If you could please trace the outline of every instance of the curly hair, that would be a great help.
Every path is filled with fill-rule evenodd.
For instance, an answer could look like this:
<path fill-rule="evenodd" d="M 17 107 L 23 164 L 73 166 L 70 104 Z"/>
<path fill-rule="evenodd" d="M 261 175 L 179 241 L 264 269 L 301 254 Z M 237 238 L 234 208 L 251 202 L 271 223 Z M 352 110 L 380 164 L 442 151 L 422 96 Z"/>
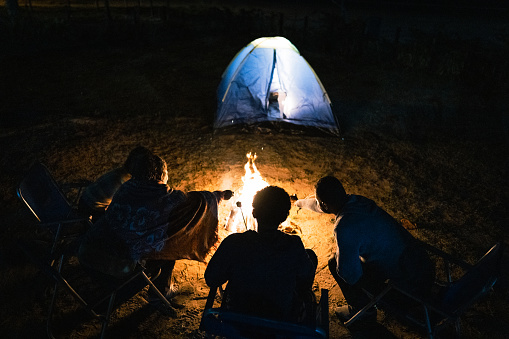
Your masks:
<path fill-rule="evenodd" d="M 164 173 L 167 169 L 166 161 L 159 156 L 150 152 L 149 154 L 146 154 L 139 158 L 136 164 L 133 169 L 132 175 L 135 179 L 139 180 L 154 181 L 160 181 Z"/>
<path fill-rule="evenodd" d="M 254 210 L 256 210 L 256 218 L 273 223 L 277 225 L 286 220 L 287 217 L 291 208 L 291 204 L 290 197 L 284 189 L 276 186 L 269 186 L 262 189 L 255 194 L 252 204 Z"/>
<path fill-rule="evenodd" d="M 147 157 L 151 155 L 152 153 L 149 149 L 145 147 L 140 145 L 141 146 L 137 146 L 131 150 L 123 166 L 127 171 L 127 172 L 132 174 L 136 169 L 136 167 L 140 161 L 147 161 Z"/>

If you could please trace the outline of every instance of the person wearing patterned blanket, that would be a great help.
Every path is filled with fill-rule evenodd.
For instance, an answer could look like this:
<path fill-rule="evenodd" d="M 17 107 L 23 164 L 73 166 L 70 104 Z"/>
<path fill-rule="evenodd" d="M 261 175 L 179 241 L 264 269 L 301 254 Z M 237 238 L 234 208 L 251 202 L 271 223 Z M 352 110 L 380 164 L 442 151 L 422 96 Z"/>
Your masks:
<path fill-rule="evenodd" d="M 154 154 L 147 154 L 133 170 L 131 179 L 122 185 L 114 196 L 104 216 L 99 219 L 85 236 L 80 246 L 78 257 L 84 264 L 109 275 L 118 277 L 129 273 L 136 262 L 144 261 L 147 268 L 160 268 L 161 272 L 154 283 L 161 292 L 170 295 L 170 283 L 175 260 L 184 258 L 200 260 L 212 246 L 217 229 L 217 204 L 223 199 L 230 199 L 232 191 L 193 193 L 187 194 L 181 191 L 172 189 L 167 185 L 168 175 L 166 162 L 160 157 Z M 153 299 L 153 291 L 149 290 L 149 301 Z M 196 231 L 201 231 L 200 237 L 195 235 Z M 182 244 L 190 245 L 188 248 L 182 248 Z M 188 215 L 195 217 L 186 221 Z M 193 241 L 182 241 L 185 239 L 196 239 Z M 177 237 L 181 242 L 172 241 Z"/>

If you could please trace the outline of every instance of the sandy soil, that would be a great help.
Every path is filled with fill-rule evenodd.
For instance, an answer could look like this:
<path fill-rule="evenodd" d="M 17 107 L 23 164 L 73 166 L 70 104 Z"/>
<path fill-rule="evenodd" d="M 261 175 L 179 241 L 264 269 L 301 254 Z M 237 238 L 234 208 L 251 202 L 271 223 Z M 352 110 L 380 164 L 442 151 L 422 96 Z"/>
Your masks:
<path fill-rule="evenodd" d="M 486 50 L 483 60 L 468 43 L 439 37 L 414 46 L 390 46 L 367 39 L 355 22 L 342 28 L 346 35 L 302 35 L 303 20 L 295 14 L 287 14 L 283 33 L 297 46 L 319 76 L 328 91 L 343 132 L 341 138 L 262 131 L 216 134 L 211 127 L 215 109 L 215 93 L 222 71 L 238 50 L 255 38 L 278 31 L 273 12 L 231 12 L 216 8 L 203 13 L 194 8 L 171 12 L 173 21 L 160 24 L 160 16 L 137 26 L 129 15 L 107 28 L 94 15 L 84 19 L 75 14 L 74 24 L 67 25 L 58 19 L 42 25 L 41 31 L 60 37 L 55 40 L 33 30 L 25 40 L 9 41 L 10 49 L 1 55 L 4 99 L 1 103 L 0 150 L 1 242 L 0 327 L 7 338 L 44 338 L 48 281 L 25 259 L 13 239 L 31 235 L 36 223 L 15 196 L 15 188 L 30 165 L 37 160 L 43 161 L 59 182 L 70 182 L 83 178 L 93 180 L 106 171 L 121 164 L 132 147 L 143 143 L 168 161 L 171 187 L 184 190 L 240 189 L 247 152 L 256 152 L 258 169 L 265 180 L 303 198 L 313 194 L 314 182 L 324 175 L 333 174 L 342 180 L 348 192 L 369 196 L 398 220 L 405 220 L 413 235 L 472 263 L 498 240 L 507 240 L 508 203 L 507 108 L 506 63 L 492 64 L 508 52 Z M 161 315 L 145 304 L 146 290 L 114 313 L 109 337 L 140 338 L 203 338 L 198 326 L 208 290 L 202 277 L 206 264 L 183 260 L 178 261 L 173 277 L 182 289 L 177 299 L 186 306 L 175 320 Z M 288 219 L 297 226 L 304 244 L 317 252 L 320 264 L 316 275 L 316 294 L 322 288 L 330 289 L 330 338 L 425 337 L 421 334 L 379 311 L 377 327 L 346 330 L 333 315 L 333 308 L 345 303 L 325 264 L 333 246 L 331 217 L 293 208 Z M 466 338 L 504 338 L 509 328 L 507 317 L 507 265 L 496 294 L 466 313 L 463 321 Z M 98 335 L 100 325 L 78 312 L 69 297 L 60 301 L 56 324 L 58 338 L 90 338 Z M 230 209 L 227 201 L 220 204 L 219 236 L 226 236 L 223 226 Z M 314 17 L 324 20 L 329 13 L 309 13 L 309 31 L 324 29 L 322 24 L 313 29 Z M 229 24 L 240 26 L 241 21 L 248 28 L 232 33 Z"/>

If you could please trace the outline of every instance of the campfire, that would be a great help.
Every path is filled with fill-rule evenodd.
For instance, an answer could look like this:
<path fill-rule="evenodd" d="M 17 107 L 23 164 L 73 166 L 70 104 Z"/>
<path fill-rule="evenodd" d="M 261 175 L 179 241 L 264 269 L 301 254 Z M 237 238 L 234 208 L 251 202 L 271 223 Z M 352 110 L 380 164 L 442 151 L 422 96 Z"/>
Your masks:
<path fill-rule="evenodd" d="M 257 230 L 257 226 L 256 221 L 252 215 L 252 202 L 255 194 L 260 190 L 270 185 L 262 177 L 255 164 L 257 156 L 255 153 L 248 152 L 246 156 L 248 160 L 244 167 L 245 173 L 242 179 L 243 185 L 232 201 L 231 209 L 224 228 L 230 233 L 237 233 L 249 230 Z M 292 222 L 286 220 L 280 227 L 283 232 L 294 234 L 300 233 L 300 228 Z"/>
<path fill-rule="evenodd" d="M 240 189 L 237 197 L 233 202 L 232 207 L 225 226 L 226 230 L 230 233 L 242 232 L 248 230 L 257 230 L 256 220 L 252 217 L 252 201 L 256 192 L 269 185 L 262 177 L 255 164 L 256 154 L 250 152 L 246 154 L 248 160 L 244 167 L 245 171 L 245 174 L 242 178 L 243 185 Z"/>

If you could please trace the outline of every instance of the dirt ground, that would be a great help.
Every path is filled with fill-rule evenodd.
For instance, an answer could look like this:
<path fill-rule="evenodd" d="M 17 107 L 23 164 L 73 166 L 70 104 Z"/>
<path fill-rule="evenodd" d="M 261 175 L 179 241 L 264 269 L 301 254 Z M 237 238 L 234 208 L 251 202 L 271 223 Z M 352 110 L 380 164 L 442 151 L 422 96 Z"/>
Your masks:
<path fill-rule="evenodd" d="M 0 250 L 0 329 L 4 338 L 37 338 L 45 336 L 45 315 L 49 304 L 48 281 L 28 262 L 13 240 L 31 235 L 36 223 L 16 197 L 15 187 L 35 160 L 44 161 L 58 182 L 71 182 L 83 178 L 91 180 L 122 163 L 133 146 L 141 144 L 155 151 L 169 162 L 169 185 L 184 190 L 240 189 L 247 152 L 256 152 L 258 169 L 266 181 L 300 197 L 312 196 L 316 180 L 331 173 L 343 181 L 348 192 L 368 196 L 406 225 L 414 236 L 472 263 L 498 241 L 507 241 L 509 215 L 507 90 L 508 46 L 494 50 L 475 41 L 457 40 L 439 35 L 421 37 L 417 44 L 400 45 L 373 40 L 367 35 L 361 18 L 339 26 L 341 15 L 314 9 L 304 17 L 277 9 L 232 10 L 225 7 L 188 7 L 142 12 L 117 10 L 112 22 L 105 23 L 102 13 L 74 8 L 69 22 L 65 10 L 54 12 L 40 7 L 10 32 L 5 17 L 2 22 L 2 44 L 9 47 L 0 52 L 1 69 L 0 180 L 1 213 Z M 340 137 L 263 130 L 222 133 L 212 129 L 215 107 L 215 92 L 222 72 L 238 50 L 258 36 L 284 35 L 293 42 L 317 73 L 328 92 L 343 133 Z M 179 259 L 172 278 L 181 287 L 177 300 L 185 305 L 176 318 L 167 318 L 146 305 L 145 290 L 115 312 L 109 331 L 109 337 L 140 338 L 204 338 L 198 328 L 208 289 L 202 276 L 207 264 Z M 420 338 L 426 335 L 379 311 L 377 327 L 348 330 L 333 316 L 334 307 L 346 303 L 325 265 L 334 245 L 332 217 L 292 208 L 289 218 L 306 246 L 316 251 L 319 261 L 315 282 L 317 297 L 321 288 L 329 289 L 330 338 Z M 505 338 L 509 330 L 507 264 L 506 254 L 503 276 L 494 293 L 466 313 L 462 320 L 465 338 Z M 62 338 L 96 338 L 101 326 L 77 311 L 70 297 L 59 302 L 55 333 Z M 218 235 L 226 236 L 224 225 L 230 209 L 229 201 L 220 203 Z"/>

